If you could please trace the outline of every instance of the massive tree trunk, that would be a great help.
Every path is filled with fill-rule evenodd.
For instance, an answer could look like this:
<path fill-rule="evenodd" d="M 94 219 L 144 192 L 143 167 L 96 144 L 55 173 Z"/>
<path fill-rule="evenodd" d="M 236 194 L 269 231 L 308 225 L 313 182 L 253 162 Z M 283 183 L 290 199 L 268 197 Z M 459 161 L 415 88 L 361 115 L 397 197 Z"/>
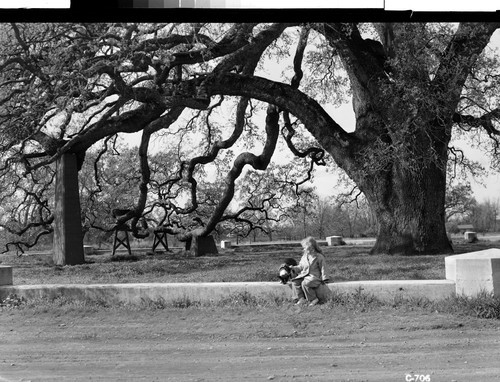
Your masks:
<path fill-rule="evenodd" d="M 429 102 L 423 105 L 418 99 L 404 104 L 399 100 L 392 100 L 372 106 L 372 101 L 361 94 L 355 107 L 357 112 L 357 128 L 360 140 L 358 145 L 353 147 L 343 166 L 346 171 L 365 195 L 377 219 L 378 225 L 378 233 L 375 245 L 370 252 L 374 254 L 381 253 L 410 255 L 423 254 L 453 253 L 453 249 L 445 228 L 445 209 L 446 171 L 448 156 L 448 146 L 451 136 L 451 111 L 444 108 L 436 110 L 427 106 L 434 103 L 432 94 L 423 97 Z M 399 114 L 395 113 L 394 108 L 398 108 Z M 375 137 L 374 131 L 379 132 Z"/>
<path fill-rule="evenodd" d="M 452 253 L 453 249 L 448 239 L 445 227 L 445 214 L 444 205 L 446 177 L 443 170 L 435 166 L 420 169 L 418 174 L 394 164 L 391 170 L 374 177 L 364 185 L 363 189 L 369 203 L 376 215 L 379 226 L 376 244 L 372 249 L 371 253 L 405 254 L 403 255 L 423 254 Z"/>
<path fill-rule="evenodd" d="M 438 117 L 431 110 L 416 103 L 400 109 L 401 116 L 395 116 L 389 108 L 394 107 L 394 103 L 387 102 L 387 106 L 380 104 L 374 109 L 359 96 L 357 107 L 358 112 L 357 125 L 358 131 L 374 131 L 373 126 L 378 126 L 379 136 L 359 134 L 359 146 L 353 148 L 343 167 L 366 197 L 377 219 L 378 229 L 376 244 L 371 250 L 372 254 L 384 253 L 409 255 L 422 254 L 452 253 L 453 249 L 445 228 L 445 209 L 446 171 L 451 130 L 450 114 L 443 110 Z"/>

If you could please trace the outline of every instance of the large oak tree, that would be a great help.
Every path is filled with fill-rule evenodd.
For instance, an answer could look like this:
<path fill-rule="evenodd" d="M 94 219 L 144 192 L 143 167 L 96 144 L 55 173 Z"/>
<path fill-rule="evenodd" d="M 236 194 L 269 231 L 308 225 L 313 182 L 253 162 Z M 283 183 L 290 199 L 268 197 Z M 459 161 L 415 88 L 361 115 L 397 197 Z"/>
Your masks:
<path fill-rule="evenodd" d="M 324 163 L 324 149 L 363 192 L 378 221 L 379 229 L 373 253 L 432 253 L 453 251 L 445 231 L 446 169 L 452 135 L 457 127 L 474 132 L 482 130 L 495 140 L 499 113 L 494 95 L 497 88 L 498 68 L 495 52 L 489 50 L 490 39 L 500 25 L 492 23 L 431 24 L 417 23 L 363 25 L 356 23 L 280 23 L 270 24 L 243 23 L 231 24 L 16 24 L 1 26 L 0 89 L 0 124 L 3 175 L 22 173 L 36 183 L 40 183 L 40 171 L 66 155 L 72 155 L 80 168 L 90 147 L 119 133 L 143 132 L 138 155 L 142 175 L 136 204 L 120 221 L 130 221 L 135 231 L 147 204 L 152 182 L 149 159 L 149 147 L 152 137 L 189 118 L 200 121 L 205 139 L 202 152 L 180 161 L 174 176 L 154 184 L 174 228 L 175 216 L 192 213 L 200 207 L 196 175 L 199 168 L 215 161 L 223 152 L 235 147 L 254 126 L 252 118 L 255 100 L 268 104 L 263 130 L 254 129 L 263 137 L 260 153 L 242 150 L 233 160 L 222 182 L 222 191 L 205 219 L 179 232 L 184 240 L 207 235 L 229 215 L 242 216 L 227 210 L 236 192 L 235 185 L 246 165 L 260 171 L 267 169 L 280 139 L 286 141 L 292 153 L 319 165 Z M 349 131 L 334 120 L 326 110 L 327 105 L 346 95 L 346 83 L 355 114 L 355 131 Z M 280 80 L 267 78 L 263 73 L 270 62 L 285 62 L 290 55 L 292 63 Z M 54 217 L 43 207 L 37 207 L 39 212 L 31 227 L 47 227 Z M 215 128 L 209 121 L 209 114 L 227 104 L 224 121 Z M 37 206 L 47 206 L 47 201 L 30 191 L 28 195 Z M 317 144 L 296 138 L 299 131 L 307 131 Z M 181 205 L 175 199 L 183 191 L 189 201 Z"/>

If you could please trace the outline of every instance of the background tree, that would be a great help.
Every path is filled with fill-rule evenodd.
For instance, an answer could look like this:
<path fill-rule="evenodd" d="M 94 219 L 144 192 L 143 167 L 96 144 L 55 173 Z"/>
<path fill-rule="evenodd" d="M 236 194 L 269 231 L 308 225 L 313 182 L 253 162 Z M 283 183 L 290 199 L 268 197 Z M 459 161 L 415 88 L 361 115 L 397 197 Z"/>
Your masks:
<path fill-rule="evenodd" d="M 500 211 L 499 207 L 499 200 L 494 201 L 488 199 L 481 203 L 478 203 L 473 206 L 470 212 L 466 217 L 467 221 L 466 222 L 473 225 L 475 230 L 482 233 L 489 232 L 493 232 L 498 229 L 497 222 L 498 211 Z"/>
<path fill-rule="evenodd" d="M 24 176 L 22 170 L 18 166 L 4 167 L 0 172 L 3 184 L 0 188 L 0 225 L 2 233 L 2 243 L 5 247 L 3 251 L 15 250 L 21 252 L 34 246 L 43 240 L 43 236 L 52 234 L 53 230 L 52 226 L 53 218 L 52 214 L 54 193 L 49 184 L 55 175 L 51 165 Z"/>
<path fill-rule="evenodd" d="M 307 162 L 294 161 L 287 164 L 270 164 L 266 171 L 259 171 L 249 170 L 238 180 L 239 186 L 239 192 L 236 196 L 234 205 L 229 207 L 227 212 L 221 220 L 239 223 L 237 229 L 240 236 L 245 237 L 252 233 L 255 242 L 259 231 L 267 236 L 269 240 L 273 241 L 273 233 L 278 225 L 288 218 L 290 213 L 289 206 L 295 203 L 297 199 L 302 199 L 304 191 L 300 179 L 307 170 Z"/>
<path fill-rule="evenodd" d="M 248 166 L 264 172 L 281 140 L 293 154 L 316 164 L 325 164 L 325 150 L 361 190 L 376 217 L 379 229 L 373 252 L 400 253 L 431 253 L 452 251 L 445 229 L 445 195 L 448 154 L 454 126 L 474 132 L 485 131 L 496 144 L 498 111 L 496 101 L 498 71 L 497 54 L 487 47 L 498 24 L 484 23 L 436 24 L 432 23 L 376 24 L 343 23 L 209 24 L 14 24 L 1 26 L 0 89 L 0 129 L 3 168 L 31 174 L 70 154 L 80 169 L 88 150 L 96 143 L 120 133 L 142 132 L 138 153 L 141 178 L 134 207 L 120 220 L 129 222 L 137 236 L 152 186 L 150 145 L 153 139 L 173 129 L 186 137 L 198 133 L 198 151 L 184 139 L 177 142 L 180 161 L 172 176 L 156 184 L 169 223 L 183 241 L 211 234 L 223 218 L 236 192 L 236 181 Z M 218 180 L 221 192 L 201 220 L 180 224 L 200 208 L 200 178 L 208 166 L 233 147 L 237 153 L 227 160 L 227 171 Z M 325 109 L 347 94 L 352 95 L 356 124 L 352 133 L 338 124 Z M 286 69 L 279 78 L 266 78 L 266 68 L 277 63 Z M 51 220 L 49 211 L 31 223 L 40 227 Z M 262 119 L 255 110 L 262 110 L 266 117 Z"/>
<path fill-rule="evenodd" d="M 470 213 L 473 209 L 477 203 L 475 199 L 472 195 L 472 191 L 470 183 L 459 183 L 447 189 L 446 197 L 445 201 L 446 217 L 447 222 L 453 218 L 462 218 Z"/>
<path fill-rule="evenodd" d="M 327 198 L 322 197 L 318 197 L 316 201 L 315 208 L 315 218 L 312 223 L 312 229 L 314 233 L 314 236 L 320 239 L 324 239 L 328 236 L 335 234 L 335 228 L 333 228 L 335 221 L 335 210 L 333 206 L 331 201 Z"/>
<path fill-rule="evenodd" d="M 91 151 L 87 153 L 85 162 L 80 171 L 80 191 L 82 223 L 84 236 L 88 238 L 92 237 L 96 243 L 102 244 L 112 235 L 115 222 L 113 211 L 117 209 L 130 209 L 134 208 L 139 186 L 141 180 L 138 161 L 137 149 L 118 144 L 114 138 L 112 142 L 108 142 L 98 151 Z"/>

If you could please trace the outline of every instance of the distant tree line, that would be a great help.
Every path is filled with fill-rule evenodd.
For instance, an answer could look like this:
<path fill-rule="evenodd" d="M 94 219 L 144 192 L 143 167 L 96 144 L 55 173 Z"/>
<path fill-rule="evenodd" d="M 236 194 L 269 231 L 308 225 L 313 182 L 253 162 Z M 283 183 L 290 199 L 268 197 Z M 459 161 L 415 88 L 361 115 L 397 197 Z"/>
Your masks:
<path fill-rule="evenodd" d="M 460 231 L 459 226 L 465 224 L 469 224 L 473 226 L 475 231 L 480 233 L 497 232 L 500 230 L 500 219 L 498 219 L 500 212 L 500 203 L 499 199 L 495 200 L 486 199 L 484 202 L 477 202 L 473 197 L 469 207 L 463 214 L 451 219 L 447 222 L 447 228 L 450 233 L 459 233 Z"/>

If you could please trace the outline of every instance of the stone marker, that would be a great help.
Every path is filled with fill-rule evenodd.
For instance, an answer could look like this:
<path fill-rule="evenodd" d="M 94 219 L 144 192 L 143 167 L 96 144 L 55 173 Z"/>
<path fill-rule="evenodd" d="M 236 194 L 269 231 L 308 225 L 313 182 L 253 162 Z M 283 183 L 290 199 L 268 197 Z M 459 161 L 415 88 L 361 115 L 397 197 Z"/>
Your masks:
<path fill-rule="evenodd" d="M 12 285 L 13 283 L 12 271 L 12 267 L 10 266 L 0 265 L 0 285 Z"/>
<path fill-rule="evenodd" d="M 220 245 L 222 249 L 232 248 L 231 247 L 231 241 L 221 241 L 221 244 Z"/>
<path fill-rule="evenodd" d="M 500 249 L 495 248 L 485 250 L 446 257 L 445 259 L 446 279 L 455 281 L 456 285 L 456 293 L 460 295 L 471 296 L 475 296 L 482 292 L 492 293 L 496 296 L 500 296 Z"/>
<path fill-rule="evenodd" d="M 342 236 L 328 236 L 330 237 L 326 237 L 326 239 L 328 246 L 334 246 L 341 245 L 345 244 Z"/>
<path fill-rule="evenodd" d="M 468 231 L 467 230 L 464 234 L 464 239 L 469 243 L 473 243 L 477 241 L 477 236 L 476 232 Z"/>

